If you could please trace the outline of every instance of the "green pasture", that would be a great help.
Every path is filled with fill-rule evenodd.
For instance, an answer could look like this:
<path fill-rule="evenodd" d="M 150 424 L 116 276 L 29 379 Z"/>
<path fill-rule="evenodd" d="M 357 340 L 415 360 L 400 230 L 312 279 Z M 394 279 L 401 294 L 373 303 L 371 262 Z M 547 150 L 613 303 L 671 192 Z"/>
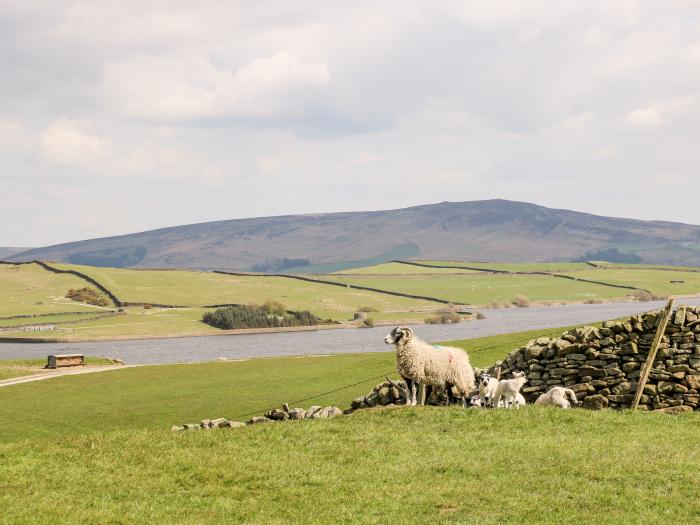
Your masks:
<path fill-rule="evenodd" d="M 99 310 L 97 311 L 89 311 L 80 313 L 52 314 L 36 314 L 31 317 L 25 317 L 6 319 L 0 319 L 0 328 L 8 328 L 22 325 L 45 324 L 58 323 L 81 322 L 88 318 L 104 313 Z"/>
<path fill-rule="evenodd" d="M 535 275 L 497 275 L 476 273 L 463 275 L 443 274 L 419 274 L 407 276 L 396 275 L 376 276 L 372 275 L 356 276 L 329 275 L 325 277 L 333 281 L 404 293 L 433 297 L 458 303 L 481 305 L 487 305 L 493 301 L 510 301 L 517 295 L 525 295 L 532 301 L 540 302 L 549 301 L 561 302 L 574 301 L 582 302 L 591 299 L 609 299 L 620 298 L 628 294 L 626 290 L 547 276 Z"/>
<path fill-rule="evenodd" d="M 432 307 L 434 303 L 339 287 L 280 277 L 239 276 L 191 271 L 133 270 L 67 265 L 56 265 L 62 268 L 74 268 L 95 279 L 114 293 L 122 301 L 127 302 L 195 306 L 232 303 L 261 304 L 268 300 L 280 301 L 290 309 L 310 311 L 319 317 L 340 320 L 351 319 L 354 311 L 363 306 L 369 306 L 380 311 L 403 310 L 419 307 Z"/>
<path fill-rule="evenodd" d="M 576 277 L 586 279 L 593 279 L 613 284 L 620 284 L 645 289 L 660 295 L 688 295 L 700 293 L 700 272 L 696 272 L 642 268 L 636 269 L 623 268 L 619 269 L 612 267 L 608 269 L 592 269 L 570 273 Z M 681 283 L 674 283 L 670 281 L 684 281 Z"/>
<path fill-rule="evenodd" d="M 558 273 L 568 271 L 573 271 L 591 269 L 592 267 L 586 263 L 563 262 L 523 263 L 484 262 L 443 261 L 414 261 L 423 264 L 441 266 L 452 266 L 457 267 L 462 266 L 487 270 L 497 270 L 513 272 L 543 272 Z"/>
<path fill-rule="evenodd" d="M 697 489 L 700 449 L 694 445 L 700 426 L 698 414 L 676 416 L 629 412 L 568 410 L 527 407 L 520 410 L 471 410 L 430 407 L 396 408 L 368 410 L 330 420 L 307 420 L 229 429 L 171 434 L 169 429 L 152 430 L 102 431 L 88 435 L 0 444 L 3 467 L 0 472 L 2 520 L 8 523 L 336 523 L 340 523 L 623 524 L 694 523 L 700 511 Z"/>
<path fill-rule="evenodd" d="M 336 276 L 345 274 L 354 275 L 391 275 L 402 274 L 406 275 L 421 274 L 451 274 L 455 273 L 460 274 L 479 273 L 472 270 L 468 270 L 457 268 L 452 269 L 434 268 L 430 268 L 395 262 L 381 264 L 360 268 L 351 269 L 335 272 Z M 324 278 L 328 276 L 318 276 L 318 278 Z"/>
<path fill-rule="evenodd" d="M 107 309 L 92 306 L 70 300 L 65 298 L 66 292 L 71 288 L 80 288 L 86 286 L 86 281 L 75 276 L 66 274 L 56 274 L 45 270 L 37 264 L 15 265 L 0 264 L 0 317 L 18 315 L 89 311 L 98 313 Z"/>

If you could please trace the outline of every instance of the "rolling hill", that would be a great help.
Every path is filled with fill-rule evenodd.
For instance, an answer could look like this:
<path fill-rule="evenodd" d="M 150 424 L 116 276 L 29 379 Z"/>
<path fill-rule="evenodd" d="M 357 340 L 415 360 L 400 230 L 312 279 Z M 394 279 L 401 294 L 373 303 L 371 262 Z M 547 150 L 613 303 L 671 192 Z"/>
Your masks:
<path fill-rule="evenodd" d="M 614 218 L 505 200 L 449 202 L 383 211 L 296 215 L 230 220 L 179 226 L 119 236 L 81 241 L 28 250 L 10 257 L 14 261 L 40 259 L 95 266 L 218 269 L 233 269 L 263 271 L 298 271 L 327 272 L 379 263 L 394 259 L 453 259 L 479 261 L 543 262 L 552 261 L 601 260 L 616 262 L 691 265 L 700 265 L 700 226 L 669 222 Z"/>
<path fill-rule="evenodd" d="M 30 248 L 24 247 L 23 248 L 17 247 L 0 247 L 0 260 L 10 257 L 16 254 L 24 252 L 30 250 Z"/>

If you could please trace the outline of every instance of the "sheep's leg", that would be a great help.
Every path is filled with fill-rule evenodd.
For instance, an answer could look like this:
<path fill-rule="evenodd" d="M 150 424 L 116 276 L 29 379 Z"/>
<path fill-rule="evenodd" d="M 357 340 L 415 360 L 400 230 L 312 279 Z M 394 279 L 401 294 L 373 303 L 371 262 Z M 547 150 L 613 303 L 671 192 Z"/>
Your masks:
<path fill-rule="evenodd" d="M 414 384 L 412 379 L 407 377 L 403 377 L 403 379 L 406 385 L 406 405 L 409 406 L 412 404 L 412 394 L 413 384 Z"/>
<path fill-rule="evenodd" d="M 446 392 L 446 406 L 453 404 L 453 400 L 452 385 L 451 383 L 447 383 L 445 384 Z"/>
<path fill-rule="evenodd" d="M 411 405 L 416 407 L 417 401 L 417 390 L 418 384 L 415 380 L 414 382 L 413 380 L 411 388 L 412 396 L 412 401 Z"/>
<path fill-rule="evenodd" d="M 425 395 L 424 400 L 424 404 L 429 404 L 429 400 L 432 394 L 432 392 L 433 386 L 429 384 L 425 384 L 425 389 L 424 391 Z"/>

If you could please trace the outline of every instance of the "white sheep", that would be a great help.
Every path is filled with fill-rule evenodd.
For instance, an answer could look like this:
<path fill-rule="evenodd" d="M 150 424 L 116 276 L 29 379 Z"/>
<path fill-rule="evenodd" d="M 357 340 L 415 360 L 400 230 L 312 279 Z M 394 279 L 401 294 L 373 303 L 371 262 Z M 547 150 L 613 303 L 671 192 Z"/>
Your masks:
<path fill-rule="evenodd" d="M 498 388 L 499 381 L 486 372 L 482 372 L 478 377 L 478 381 L 479 397 L 481 398 L 483 407 L 493 407 Z"/>
<path fill-rule="evenodd" d="M 554 386 L 549 391 L 542 395 L 535 401 L 534 405 L 553 406 L 557 406 L 563 409 L 569 409 L 572 405 L 577 406 L 580 404 L 573 390 L 558 386 Z"/>
<path fill-rule="evenodd" d="M 429 395 L 428 387 L 442 387 L 446 389 L 448 405 L 453 401 L 452 386 L 456 387 L 460 394 L 462 405 L 466 407 L 466 396 L 474 387 L 474 373 L 467 354 L 461 348 L 445 347 L 436 348 L 416 336 L 411 328 L 400 326 L 393 329 L 385 339 L 385 343 L 396 345 L 397 371 L 406 383 L 407 389 L 407 405 L 417 405 L 417 384 L 424 384 L 426 388 L 426 400 Z"/>
<path fill-rule="evenodd" d="M 519 408 L 517 401 L 517 397 L 522 387 L 527 381 L 524 372 L 515 372 L 512 378 L 499 381 L 497 392 L 494 403 L 498 407 L 501 400 L 506 408 Z"/>

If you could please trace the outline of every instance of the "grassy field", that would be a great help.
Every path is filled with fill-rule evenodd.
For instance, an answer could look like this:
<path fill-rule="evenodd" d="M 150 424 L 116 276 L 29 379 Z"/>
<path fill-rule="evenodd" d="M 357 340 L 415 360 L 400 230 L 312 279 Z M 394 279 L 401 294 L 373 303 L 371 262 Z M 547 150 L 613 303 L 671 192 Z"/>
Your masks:
<path fill-rule="evenodd" d="M 687 295 L 700 293 L 700 272 L 651 269 L 646 268 L 632 269 L 621 269 L 612 267 L 608 269 L 591 269 L 584 271 L 571 272 L 571 275 L 585 279 L 593 279 L 616 284 L 621 284 L 645 289 L 660 295 Z M 681 283 L 671 283 L 671 281 L 685 281 Z"/>
<path fill-rule="evenodd" d="M 96 311 L 92 310 L 87 312 L 59 314 L 35 314 L 31 317 L 25 317 L 6 319 L 0 319 L 0 328 L 8 328 L 22 325 L 45 324 L 59 323 L 80 322 L 103 313 L 102 311 Z M 104 312 L 105 315 L 109 312 Z"/>
<path fill-rule="evenodd" d="M 585 263 L 562 262 L 540 263 L 526 263 L 474 262 L 452 261 L 415 261 L 424 264 L 442 266 L 456 266 L 454 267 L 464 266 L 472 268 L 480 268 L 486 270 L 497 270 L 513 272 L 543 272 L 558 273 L 568 271 L 586 270 L 592 268 L 589 264 Z"/>
<path fill-rule="evenodd" d="M 569 411 L 529 407 L 516 411 L 426 407 L 373 409 L 330 420 L 310 420 L 188 433 L 170 433 L 170 425 L 221 416 L 241 420 L 288 400 L 293 405 L 331 404 L 346 407 L 354 396 L 364 394 L 395 366 L 393 352 L 322 357 L 261 359 L 244 361 L 130 368 L 0 388 L 3 424 L 0 428 L 0 523 L 194 523 L 209 522 L 292 523 L 464 522 L 469 523 L 644 523 L 693 522 L 700 508 L 696 493 L 700 451 L 694 444 L 700 428 L 700 415 L 669 416 L 649 413 Z M 469 349 L 476 366 L 488 365 L 532 337 L 562 332 L 563 328 L 456 342 Z"/>
<path fill-rule="evenodd" d="M 402 275 L 425 274 L 470 274 L 479 272 L 472 270 L 468 270 L 457 268 L 451 269 L 431 268 L 393 262 L 366 267 L 350 269 L 333 273 L 337 275 Z"/>
<path fill-rule="evenodd" d="M 192 523 L 213 522 L 280 523 L 561 523 L 693 523 L 700 511 L 697 490 L 700 449 L 694 445 L 700 426 L 700 416 L 693 414 L 672 417 L 648 413 L 569 411 L 528 407 L 517 411 L 398 407 L 390 409 L 369 410 L 331 420 L 309 420 L 203 432 L 170 434 L 169 430 L 100 432 L 89 435 L 1 444 L 0 505 L 5 523 Z"/>
<path fill-rule="evenodd" d="M 0 317 L 16 315 L 87 311 L 98 312 L 106 309 L 88 305 L 70 300 L 65 298 L 66 292 L 71 288 L 80 288 L 86 286 L 85 281 L 73 275 L 57 274 L 46 271 L 37 264 L 19 265 L 8 265 L 0 264 Z"/>
<path fill-rule="evenodd" d="M 459 275 L 434 273 L 436 274 L 419 274 L 407 276 L 395 275 L 378 276 L 374 275 L 358 276 L 329 275 L 324 277 L 337 282 L 377 288 L 404 293 L 434 297 L 458 303 L 478 305 L 487 305 L 493 301 L 510 301 L 517 295 L 525 295 L 532 301 L 552 301 L 556 302 L 575 301 L 581 302 L 592 299 L 610 299 L 624 297 L 629 291 L 588 283 L 537 275 L 506 275 L 472 274 Z"/>
<path fill-rule="evenodd" d="M 268 300 L 281 301 L 291 309 L 308 310 L 322 318 L 343 319 L 352 318 L 352 313 L 362 306 L 368 306 L 381 311 L 387 311 L 436 306 L 432 303 L 359 290 L 349 289 L 279 277 L 236 276 L 203 272 L 186 271 L 129 270 L 68 265 L 56 265 L 62 268 L 74 268 L 92 277 L 116 294 L 119 299 L 126 302 L 197 306 L 232 303 L 261 304 Z"/>

